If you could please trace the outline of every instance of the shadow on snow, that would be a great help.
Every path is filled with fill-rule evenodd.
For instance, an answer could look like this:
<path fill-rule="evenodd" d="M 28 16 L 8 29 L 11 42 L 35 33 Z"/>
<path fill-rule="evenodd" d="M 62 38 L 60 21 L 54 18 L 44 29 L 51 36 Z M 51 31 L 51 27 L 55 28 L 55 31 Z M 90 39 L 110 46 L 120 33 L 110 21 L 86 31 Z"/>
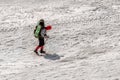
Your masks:
<path fill-rule="evenodd" d="M 43 57 L 50 60 L 56 60 L 60 59 L 60 56 L 56 54 L 48 54 Z"/>

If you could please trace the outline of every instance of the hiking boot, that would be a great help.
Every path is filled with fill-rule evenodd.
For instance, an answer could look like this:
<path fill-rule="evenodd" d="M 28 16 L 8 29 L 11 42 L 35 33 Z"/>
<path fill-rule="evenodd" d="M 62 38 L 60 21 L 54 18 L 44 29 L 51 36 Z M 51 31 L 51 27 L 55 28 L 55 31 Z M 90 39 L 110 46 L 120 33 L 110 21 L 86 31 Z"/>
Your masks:
<path fill-rule="evenodd" d="M 34 52 L 38 55 L 39 55 L 37 51 L 35 49 Z"/>
<path fill-rule="evenodd" d="M 44 53 L 45 55 L 46 52 L 42 50 L 41 49 L 40 53 Z"/>

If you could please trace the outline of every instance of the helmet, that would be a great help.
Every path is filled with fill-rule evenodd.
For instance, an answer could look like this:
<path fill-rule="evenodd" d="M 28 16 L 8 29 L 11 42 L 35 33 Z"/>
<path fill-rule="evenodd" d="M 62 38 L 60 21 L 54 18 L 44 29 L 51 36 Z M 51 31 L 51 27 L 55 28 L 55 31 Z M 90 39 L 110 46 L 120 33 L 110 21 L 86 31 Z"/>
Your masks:
<path fill-rule="evenodd" d="M 42 20 L 41 18 L 40 21 L 39 20 L 38 25 L 42 25 L 40 26 L 45 27 L 44 22 L 43 18 Z"/>
<path fill-rule="evenodd" d="M 40 19 L 40 22 L 44 22 L 44 19 Z"/>

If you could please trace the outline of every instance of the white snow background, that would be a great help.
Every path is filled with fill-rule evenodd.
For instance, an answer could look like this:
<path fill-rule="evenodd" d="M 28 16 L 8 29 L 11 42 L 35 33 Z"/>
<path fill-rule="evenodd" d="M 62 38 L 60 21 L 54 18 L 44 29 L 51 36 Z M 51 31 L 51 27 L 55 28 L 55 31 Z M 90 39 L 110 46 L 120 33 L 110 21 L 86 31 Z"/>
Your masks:
<path fill-rule="evenodd" d="M 120 80 L 120 0 L 0 0 L 0 80 Z M 38 43 L 37 39 L 34 37 L 33 32 L 35 27 L 37 23 L 41 18 L 45 20 L 45 25 L 52 25 L 52 30 L 47 32 L 50 37 L 46 42 L 45 49 L 49 54 L 56 54 L 59 58 L 50 57 L 38 56 L 33 52 Z"/>

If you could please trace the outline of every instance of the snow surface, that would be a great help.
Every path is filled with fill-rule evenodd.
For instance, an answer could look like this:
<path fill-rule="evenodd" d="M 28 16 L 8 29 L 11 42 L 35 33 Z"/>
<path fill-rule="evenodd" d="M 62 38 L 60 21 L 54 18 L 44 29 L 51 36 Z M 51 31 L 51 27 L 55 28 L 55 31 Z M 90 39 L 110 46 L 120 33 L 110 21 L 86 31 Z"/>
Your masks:
<path fill-rule="evenodd" d="M 0 58 L 0 80 L 120 80 L 120 0 L 0 0 Z M 41 18 L 45 19 L 46 25 L 52 25 L 53 29 L 50 31 L 48 33 L 50 37 L 46 42 L 45 49 L 52 56 L 47 56 L 43 57 L 37 56 L 33 51 L 36 46 L 37 46 L 38 42 L 36 38 L 34 38 L 33 33 L 36 24 Z M 55 53 L 57 57 L 53 57 Z"/>

